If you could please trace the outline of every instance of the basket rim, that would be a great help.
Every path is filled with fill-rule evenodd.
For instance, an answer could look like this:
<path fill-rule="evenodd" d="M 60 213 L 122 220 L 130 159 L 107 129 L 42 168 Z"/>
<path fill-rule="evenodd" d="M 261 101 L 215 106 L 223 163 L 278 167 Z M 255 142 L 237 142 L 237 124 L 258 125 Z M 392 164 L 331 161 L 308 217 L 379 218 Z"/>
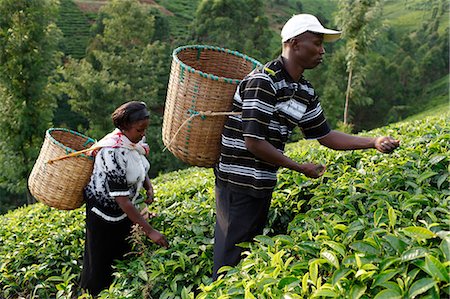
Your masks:
<path fill-rule="evenodd" d="M 181 67 L 185 69 L 189 72 L 198 74 L 202 77 L 211 79 L 217 81 L 221 81 L 232 84 L 238 85 L 242 80 L 230 78 L 218 76 L 200 71 L 186 64 L 177 57 L 177 54 L 185 50 L 192 49 L 202 50 L 203 49 L 221 52 L 232 55 L 240 57 L 252 63 L 253 63 L 253 69 L 259 66 L 262 66 L 262 63 L 255 59 L 237 51 L 215 46 L 205 45 L 189 45 L 185 46 L 182 46 L 175 49 L 172 54 L 174 61 L 180 64 Z"/>
<path fill-rule="evenodd" d="M 49 128 L 46 132 L 46 136 L 51 142 L 65 150 L 67 154 L 70 153 L 77 152 L 76 150 L 69 147 L 56 140 L 51 134 L 52 132 L 57 131 L 62 131 L 70 133 L 76 135 L 80 137 L 86 138 L 86 140 L 85 144 L 94 143 L 96 142 L 96 140 L 92 138 L 73 130 L 68 129 L 64 128 Z M 81 157 L 88 158 L 89 160 L 93 160 L 93 157 L 88 155 L 82 154 L 78 156 Z"/>

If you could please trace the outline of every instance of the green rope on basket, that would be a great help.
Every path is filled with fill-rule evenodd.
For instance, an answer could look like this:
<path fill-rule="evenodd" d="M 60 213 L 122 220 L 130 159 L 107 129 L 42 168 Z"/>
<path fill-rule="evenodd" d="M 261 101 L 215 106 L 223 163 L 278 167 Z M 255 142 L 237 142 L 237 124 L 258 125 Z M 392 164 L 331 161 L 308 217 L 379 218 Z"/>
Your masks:
<path fill-rule="evenodd" d="M 233 51 L 228 49 L 214 46 L 204 45 L 187 45 L 189 46 L 184 46 L 176 48 L 172 54 L 174 61 L 180 64 L 181 68 L 187 69 L 189 73 L 195 73 L 199 75 L 204 78 L 211 79 L 215 81 L 223 81 L 223 82 L 236 85 L 240 83 L 241 80 L 237 79 L 222 77 L 217 76 L 212 74 L 208 74 L 191 67 L 187 65 L 177 57 L 177 54 L 184 50 L 193 49 L 197 49 L 197 60 L 200 60 L 200 55 L 203 50 L 209 50 L 221 52 L 240 57 L 252 63 L 253 69 L 257 67 L 263 65 L 255 59 L 248 56 L 237 51 Z"/>
<path fill-rule="evenodd" d="M 85 147 L 89 144 L 91 143 L 95 143 L 95 140 L 89 137 L 88 137 L 86 141 L 83 143 L 83 147 Z"/>
<path fill-rule="evenodd" d="M 184 80 L 185 74 L 184 76 L 185 70 L 185 68 L 182 64 L 181 66 L 181 70 L 179 78 L 179 82 L 183 82 Z"/>
<path fill-rule="evenodd" d="M 194 116 L 200 115 L 200 117 L 202 120 L 206 119 L 206 115 L 198 111 L 192 109 L 188 109 L 188 115 L 189 113 L 191 117 Z"/>
<path fill-rule="evenodd" d="M 64 128 L 51 128 L 46 131 L 46 135 L 52 143 L 62 148 L 66 153 L 66 155 L 69 155 L 75 153 L 81 153 L 78 156 L 84 157 L 93 160 L 92 156 L 88 156 L 83 154 L 84 150 L 80 151 L 76 151 L 76 150 L 69 147 L 56 140 L 51 134 L 54 131 L 61 131 L 84 138 L 86 138 L 85 144 L 92 143 L 90 142 L 95 143 L 95 140 L 78 132 Z"/>

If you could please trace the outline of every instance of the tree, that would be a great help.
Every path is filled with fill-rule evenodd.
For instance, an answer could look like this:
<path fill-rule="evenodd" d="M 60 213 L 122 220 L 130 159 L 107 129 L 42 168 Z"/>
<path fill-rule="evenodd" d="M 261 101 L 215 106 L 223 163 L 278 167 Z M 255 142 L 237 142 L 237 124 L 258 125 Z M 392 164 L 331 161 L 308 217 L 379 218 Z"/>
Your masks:
<path fill-rule="evenodd" d="M 196 12 L 195 19 L 191 25 L 195 42 L 223 47 L 241 52 L 261 61 L 267 61 L 273 52 L 269 46 L 272 38 L 272 34 L 269 28 L 269 23 L 264 11 L 264 1 L 258 0 L 202 0 L 199 4 Z"/>
<path fill-rule="evenodd" d="M 61 71 L 62 81 L 57 84 L 60 91 L 69 97 L 68 101 L 74 111 L 82 115 L 88 122 L 88 126 L 84 131 L 91 137 L 99 139 L 114 128 L 110 117 L 115 108 L 127 101 L 144 101 L 152 111 L 151 124 L 147 136 L 147 140 L 152 149 L 151 161 L 153 166 L 150 174 L 154 175 L 163 170 L 169 170 L 180 167 L 181 163 L 176 161 L 169 152 L 162 152 L 163 146 L 160 136 L 163 109 L 170 66 L 170 57 L 169 45 L 158 39 L 166 37 L 162 32 L 169 32 L 167 23 L 157 10 L 136 0 L 113 0 L 101 8 L 94 30 L 94 38 L 89 46 L 86 58 L 79 61 L 70 60 Z"/>
<path fill-rule="evenodd" d="M 345 49 L 347 53 L 346 58 L 348 75 L 343 119 L 344 125 L 348 123 L 349 105 L 351 96 L 359 96 L 359 104 L 371 104 L 371 99 L 363 96 L 364 92 L 363 82 L 365 74 L 363 64 L 364 56 L 367 52 L 372 41 L 377 33 L 377 28 L 380 28 L 379 22 L 381 13 L 381 5 L 380 0 L 339 0 L 339 12 L 337 18 L 337 24 L 342 30 L 342 36 L 346 41 Z"/>
<path fill-rule="evenodd" d="M 26 191 L 27 178 L 37 157 L 46 129 L 50 127 L 53 111 L 56 105 L 55 100 L 47 93 L 48 78 L 58 63 L 60 55 L 56 50 L 60 32 L 54 23 L 57 11 L 57 2 L 52 0 L 1 0 L 0 5 L 0 99 L 0 129 L 2 133 L 0 139 L 0 187 L 7 189 L 9 192 L 22 193 Z"/>

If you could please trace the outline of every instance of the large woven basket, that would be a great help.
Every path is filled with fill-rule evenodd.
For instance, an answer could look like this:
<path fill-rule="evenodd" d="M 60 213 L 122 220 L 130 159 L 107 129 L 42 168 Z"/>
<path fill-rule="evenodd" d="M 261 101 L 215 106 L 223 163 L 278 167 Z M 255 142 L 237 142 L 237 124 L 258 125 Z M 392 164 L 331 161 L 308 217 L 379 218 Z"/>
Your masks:
<path fill-rule="evenodd" d="M 162 135 L 164 144 L 176 157 L 191 165 L 205 167 L 212 167 L 218 160 L 220 152 L 220 139 L 224 124 L 232 108 L 233 95 L 240 81 L 257 66 L 261 65 L 258 61 L 236 51 L 210 46 L 193 45 L 174 49 L 163 120 Z"/>
<path fill-rule="evenodd" d="M 53 162 L 51 160 L 64 156 L 71 153 L 89 148 L 95 141 L 95 140 L 71 130 L 58 128 L 51 128 L 46 131 L 45 138 L 40 153 L 29 177 L 28 182 L 29 189 L 32 195 L 39 201 L 49 206 L 63 210 L 69 210 L 79 208 L 83 203 L 83 189 L 89 181 L 93 168 L 93 159 L 84 154 Z"/>

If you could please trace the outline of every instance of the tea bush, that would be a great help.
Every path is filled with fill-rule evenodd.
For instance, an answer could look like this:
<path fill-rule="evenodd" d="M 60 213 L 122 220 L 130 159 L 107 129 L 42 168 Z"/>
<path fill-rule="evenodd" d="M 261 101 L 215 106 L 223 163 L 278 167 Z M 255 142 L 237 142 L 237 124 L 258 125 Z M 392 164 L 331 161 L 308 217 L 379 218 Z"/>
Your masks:
<path fill-rule="evenodd" d="M 448 298 L 450 261 L 449 165 L 450 123 L 447 115 L 439 117 L 431 117 L 418 121 L 401 123 L 371 131 L 367 135 L 390 135 L 401 140 L 401 147 L 389 156 L 373 150 L 338 152 L 304 141 L 289 145 L 287 149 L 289 155 L 298 161 L 315 161 L 327 164 L 327 171 L 321 179 L 311 180 L 300 174 L 284 169 L 279 172 L 279 181 L 273 197 L 268 226 L 263 235 L 256 237 L 254 243 L 240 244 L 245 247 L 244 258 L 237 267 L 223 267 L 222 279 L 211 283 L 212 251 L 214 220 L 214 176 L 211 169 L 192 168 L 160 176 L 154 180 L 156 200 L 149 209 L 157 214 L 151 221 L 152 225 L 161 230 L 168 236 L 171 246 L 168 250 L 158 248 L 136 230 L 133 235 L 133 251 L 126 260 L 116 263 L 115 279 L 112 286 L 100 294 L 100 298 L 347 298 Z M 84 238 L 84 210 L 60 211 L 38 204 L 10 212 L 0 218 L 0 285 L 4 297 L 29 296 L 33 298 L 72 298 L 81 294 L 78 285 Z"/>

